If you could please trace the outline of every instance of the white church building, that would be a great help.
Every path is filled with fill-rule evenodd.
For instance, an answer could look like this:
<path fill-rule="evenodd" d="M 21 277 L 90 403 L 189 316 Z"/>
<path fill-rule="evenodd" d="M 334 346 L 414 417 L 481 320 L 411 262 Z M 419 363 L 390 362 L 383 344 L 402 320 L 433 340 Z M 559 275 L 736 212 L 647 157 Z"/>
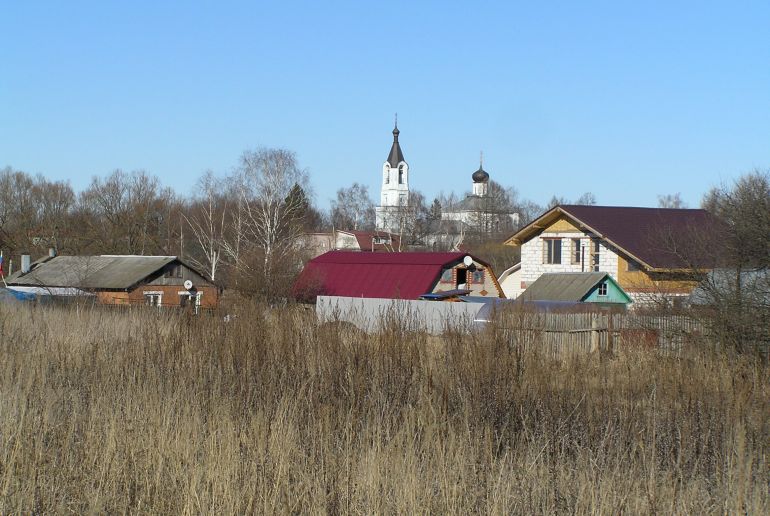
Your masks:
<path fill-rule="evenodd" d="M 490 234 L 502 231 L 511 231 L 518 225 L 519 215 L 506 208 L 489 192 L 489 174 L 483 170 L 483 162 L 476 171 L 471 174 L 472 190 L 464 199 L 452 206 L 442 206 L 441 227 L 428 237 L 427 245 L 435 244 L 439 240 L 452 243 L 461 243 L 463 234 L 470 230 L 479 231 Z M 393 130 L 393 142 L 387 160 L 383 163 L 380 204 L 375 209 L 375 222 L 376 230 L 400 235 L 411 220 L 415 210 L 410 205 L 409 178 L 409 164 L 405 161 L 399 141 L 399 131 L 397 121 Z"/>
<path fill-rule="evenodd" d="M 483 160 L 480 160 L 480 168 L 471 174 L 472 185 L 471 193 L 456 205 L 443 207 L 441 217 L 445 221 L 455 221 L 461 223 L 465 226 L 486 232 L 506 231 L 516 227 L 519 222 L 519 214 L 508 208 L 500 203 L 490 195 L 489 188 L 490 175 L 483 168 Z"/>
<path fill-rule="evenodd" d="M 405 160 L 398 139 L 400 132 L 396 123 L 393 132 L 393 143 L 389 155 L 382 168 L 382 181 L 380 205 L 375 208 L 376 224 L 376 230 L 394 233 L 399 233 L 405 217 L 409 212 L 409 165 Z"/>

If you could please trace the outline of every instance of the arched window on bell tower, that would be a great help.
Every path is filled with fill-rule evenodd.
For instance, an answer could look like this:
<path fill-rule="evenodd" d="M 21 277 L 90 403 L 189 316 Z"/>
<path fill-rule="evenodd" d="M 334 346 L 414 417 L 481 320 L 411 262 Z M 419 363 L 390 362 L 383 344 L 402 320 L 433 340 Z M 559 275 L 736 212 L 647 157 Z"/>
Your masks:
<path fill-rule="evenodd" d="M 400 164 L 398 168 L 398 183 L 400 184 L 404 184 L 403 176 L 404 172 L 404 165 L 402 164 Z"/>

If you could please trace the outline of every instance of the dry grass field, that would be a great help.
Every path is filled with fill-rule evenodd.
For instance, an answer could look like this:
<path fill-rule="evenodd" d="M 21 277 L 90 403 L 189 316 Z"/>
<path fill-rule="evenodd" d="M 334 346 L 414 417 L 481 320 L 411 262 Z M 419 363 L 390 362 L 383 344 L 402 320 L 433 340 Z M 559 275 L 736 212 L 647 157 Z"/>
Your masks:
<path fill-rule="evenodd" d="M 252 306 L 228 324 L 213 316 L 189 318 L 179 314 L 89 309 L 2 306 L 0 310 L 0 513 L 150 513 L 154 514 L 341 513 L 711 513 L 770 514 L 770 383 L 767 367 L 750 358 L 687 350 L 679 357 L 662 357 L 649 350 L 619 351 L 613 356 L 579 356 L 558 361 L 536 352 L 513 349 L 495 332 L 474 336 L 451 334 L 437 339 L 392 328 L 378 335 L 362 335 L 341 323 L 317 327 L 311 315 L 298 309 L 268 310 Z"/>

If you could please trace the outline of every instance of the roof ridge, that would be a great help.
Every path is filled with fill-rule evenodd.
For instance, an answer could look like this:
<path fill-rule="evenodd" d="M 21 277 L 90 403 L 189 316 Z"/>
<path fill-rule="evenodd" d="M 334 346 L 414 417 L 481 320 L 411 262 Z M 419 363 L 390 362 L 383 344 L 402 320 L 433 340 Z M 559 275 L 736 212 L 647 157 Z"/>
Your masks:
<path fill-rule="evenodd" d="M 560 204 L 553 207 L 560 207 L 564 208 L 571 207 L 577 207 L 587 209 L 602 209 L 604 208 L 621 209 L 650 210 L 682 211 L 688 211 L 693 212 L 698 211 L 703 212 L 708 210 L 701 208 L 676 208 L 660 207 L 613 205 L 597 205 L 575 204 Z"/>

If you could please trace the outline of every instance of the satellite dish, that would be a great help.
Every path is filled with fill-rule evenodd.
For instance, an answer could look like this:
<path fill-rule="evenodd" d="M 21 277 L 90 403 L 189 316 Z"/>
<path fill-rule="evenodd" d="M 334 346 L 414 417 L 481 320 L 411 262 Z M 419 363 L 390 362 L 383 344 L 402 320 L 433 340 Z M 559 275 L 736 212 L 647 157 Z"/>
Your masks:
<path fill-rule="evenodd" d="M 183 285 L 186 290 L 188 290 L 192 289 L 193 285 L 192 281 L 188 279 L 189 280 L 185 280 Z"/>
<path fill-rule="evenodd" d="M 473 263 L 473 258 L 470 256 L 465 256 L 463 260 L 463 262 L 466 266 L 470 267 Z"/>

